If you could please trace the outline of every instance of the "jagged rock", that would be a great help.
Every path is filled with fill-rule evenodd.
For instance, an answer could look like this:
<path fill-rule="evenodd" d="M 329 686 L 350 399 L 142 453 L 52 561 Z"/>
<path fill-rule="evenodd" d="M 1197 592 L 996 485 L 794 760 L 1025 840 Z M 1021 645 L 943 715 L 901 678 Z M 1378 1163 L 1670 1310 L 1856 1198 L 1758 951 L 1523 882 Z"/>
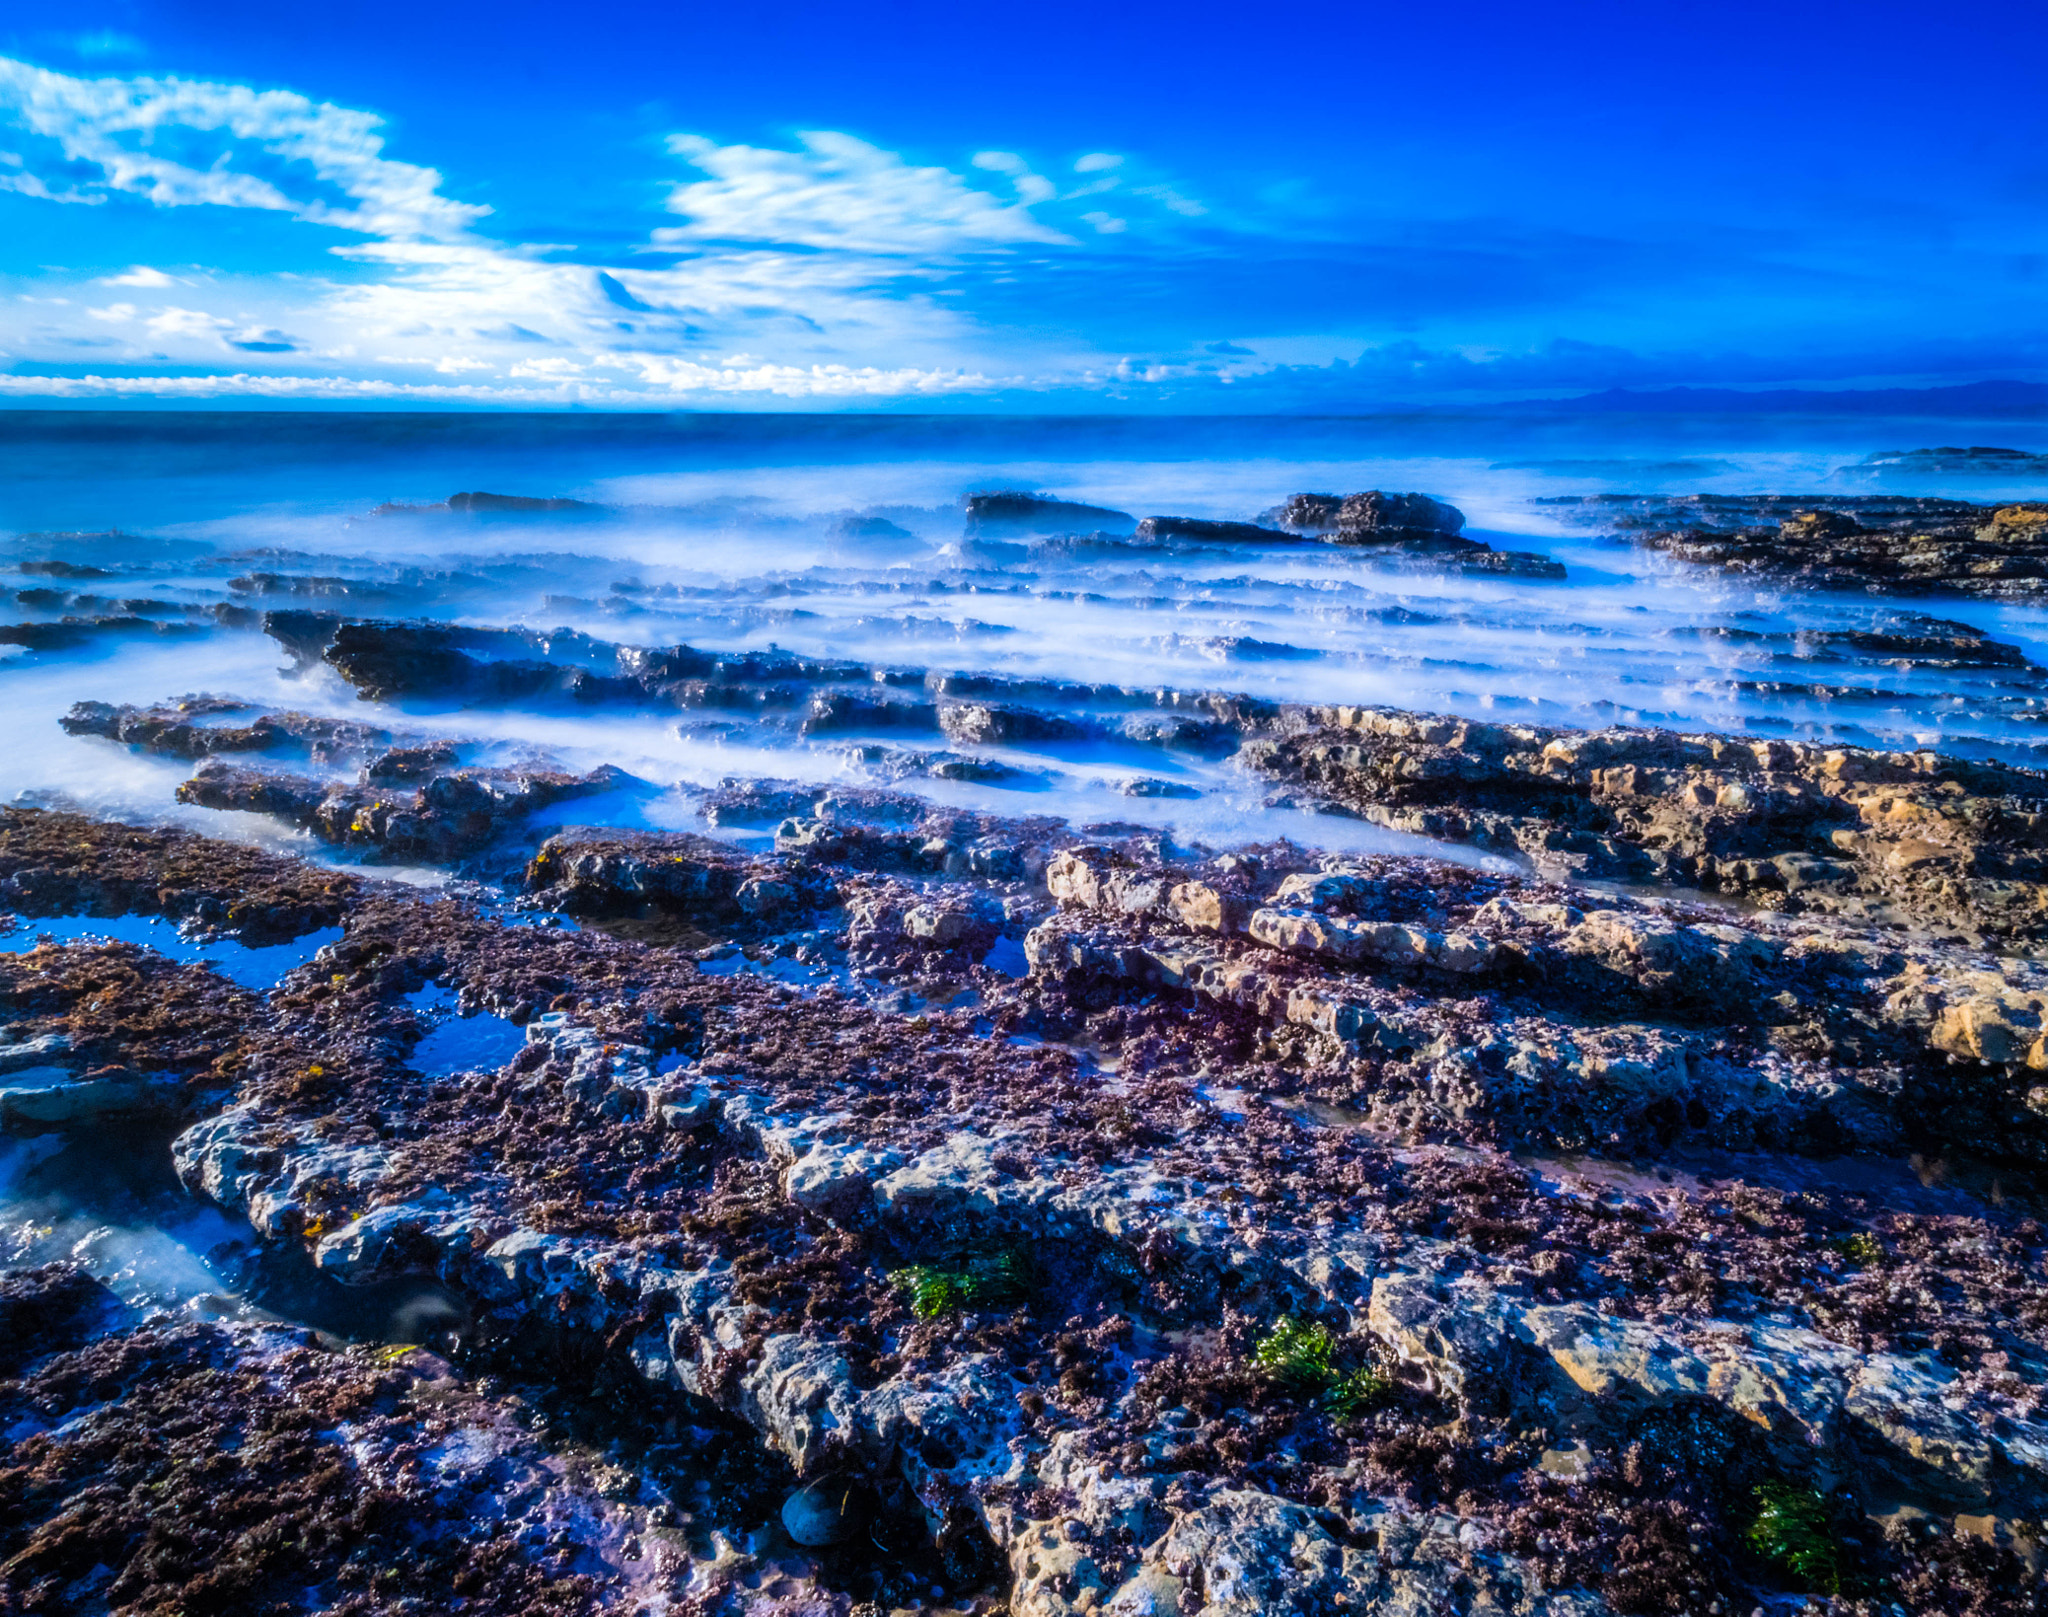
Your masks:
<path fill-rule="evenodd" d="M 225 753 L 292 751 L 303 753 L 317 763 L 353 762 L 389 745 L 389 733 L 372 726 L 293 712 L 263 713 L 233 698 L 192 697 L 150 708 L 95 702 L 76 703 L 60 722 L 67 734 L 99 736 L 168 756 L 199 759 Z M 244 724 L 209 723 L 205 721 L 247 713 L 253 716 Z"/>
<path fill-rule="evenodd" d="M 1909 918 L 1977 933 L 2030 939 L 2048 930 L 2048 863 L 2034 846 L 2036 825 L 2048 804 L 2048 776 L 2036 770 L 1949 757 L 1626 729 L 1583 732 L 1341 707 L 1303 710 L 1299 733 L 1248 742 L 1239 755 L 1251 768 L 1295 780 L 1388 827 L 1525 853 L 1543 870 L 1559 875 L 1668 881 L 1732 892 L 1777 908 Z"/>
<path fill-rule="evenodd" d="M 1460 533 L 1465 519 L 1458 509 L 1421 494 L 1390 494 L 1375 490 L 1352 495 L 1297 494 L 1262 517 L 1290 533 L 1337 536 L 1341 541 L 1370 543 L 1427 535 L 1451 536 Z"/>
<path fill-rule="evenodd" d="M 1031 708 L 974 703 L 940 707 L 937 716 L 938 725 L 948 739 L 957 744 L 1014 744 L 1078 739 L 1089 733 L 1084 725 L 1060 715 Z"/>
<path fill-rule="evenodd" d="M 1728 1605 L 1751 1476 L 1783 1474 L 1942 1512 L 2048 1506 L 2037 1289 L 2043 1237 L 2021 1210 L 1887 1165 L 1989 1138 L 2015 1177 L 2048 1134 L 2011 1118 L 2038 1083 L 2019 1045 L 2048 969 L 1792 909 L 1766 916 L 1548 884 L 1509 869 L 1266 847 L 1223 859 L 1135 827 L 1066 831 L 824 793 L 804 797 L 783 858 L 680 837 L 565 832 L 535 859 L 529 892 L 603 913 L 715 914 L 781 947 L 737 896 L 750 880 L 793 890 L 774 923 L 829 959 L 802 988 L 607 930 L 514 926 L 459 899 L 349 887 L 343 938 L 269 994 L 219 1011 L 231 1106 L 178 1139 L 180 1177 L 350 1284 L 416 1276 L 464 1297 L 478 1324 L 555 1362 L 641 1376 L 648 1400 L 728 1421 L 808 1476 L 859 1476 L 966 1565 L 1007 1566 L 1017 1611 L 1459 1609 L 1588 1614 L 1637 1601 L 1641 1560 Z M 1802 824 L 1809 759 L 1751 747 L 1746 765 L 1696 739 L 1461 727 L 1411 714 L 1323 739 L 1382 738 L 1422 766 L 1393 779 L 1455 782 L 1492 814 L 1671 772 L 1715 815 Z M 526 1045 L 495 1071 L 431 1072 L 408 1064 L 426 982 L 527 1025 Z M 1263 1368 L 1253 1346 L 1284 1317 L 1324 1324 L 1343 1365 L 1383 1371 L 1387 1388 L 1352 1415 Z M 51 820 L 0 821 L 9 870 L 119 868 L 126 893 L 180 845 L 152 834 L 71 850 Z M 1719 1433 L 1754 1473 L 1697 1460 L 1684 1488 L 1659 1471 L 1660 1432 Z M 1019 979 L 973 964 L 974 927 L 1028 930 Z M 9 981 L 0 1017 L 41 1039 L 46 1017 Z M 893 973 L 871 982 L 839 970 L 834 934 Z M 1913 1552 L 1872 1537 L 1872 1564 L 1915 1577 Z M 1578 1482 L 1549 1479 L 1540 1455 L 1584 1455 Z M 1917 765 L 1880 784 L 1913 804 Z"/>
<path fill-rule="evenodd" d="M 1395 495 L 1375 490 L 1347 497 L 1337 509 L 1335 527 L 1340 542 L 1378 542 L 1382 537 L 1397 538 L 1415 534 L 1457 535 L 1464 525 L 1463 513 L 1454 507 L 1420 494 Z"/>
<path fill-rule="evenodd" d="M 209 808 L 263 813 L 309 829 L 334 845 L 371 848 L 385 858 L 451 862 L 484 851 L 534 811 L 562 802 L 631 785 L 633 778 L 608 764 L 582 776 L 546 769 L 474 769 L 431 775 L 411 793 L 379 791 L 373 778 L 362 785 L 334 784 L 274 771 L 259 771 L 210 759 L 176 793 L 179 801 Z M 409 765 L 382 774 L 410 775 Z"/>
<path fill-rule="evenodd" d="M 1935 1018 L 1929 1039 L 1934 1048 L 1956 1055 L 2000 1065 L 2022 1065 L 2035 1070 L 2048 1069 L 2048 1038 L 2044 1038 L 2044 1013 L 2048 1013 L 2048 992 L 2015 986 L 1993 973 L 1967 977 L 1945 989 L 1946 1005 Z"/>
<path fill-rule="evenodd" d="M 2048 589 L 2048 506 L 2027 503 L 1988 509 L 1959 501 L 1873 497 L 1696 497 L 1687 500 L 1645 501 L 1611 497 L 1577 504 L 1615 523 L 1642 546 L 1692 563 L 1829 590 L 1860 590 L 1888 594 L 1958 593 L 1997 598 L 2035 598 Z"/>

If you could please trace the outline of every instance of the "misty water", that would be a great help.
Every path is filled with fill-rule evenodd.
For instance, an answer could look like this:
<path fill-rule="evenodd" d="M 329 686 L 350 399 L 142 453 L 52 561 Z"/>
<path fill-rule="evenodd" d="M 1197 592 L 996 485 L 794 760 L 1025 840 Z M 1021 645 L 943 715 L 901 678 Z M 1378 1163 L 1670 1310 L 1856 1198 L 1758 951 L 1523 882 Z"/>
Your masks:
<path fill-rule="evenodd" d="M 789 652 L 872 664 L 878 683 L 899 672 L 1091 682 L 1126 692 L 1214 690 L 1572 724 L 1639 723 L 2030 758 L 2048 715 L 2048 688 L 2033 671 L 1942 668 L 1854 650 L 1843 631 L 1911 632 L 1928 618 L 1961 622 L 2048 662 L 2048 622 L 2035 606 L 1814 596 L 1735 581 L 1636 551 L 1557 498 L 1606 492 L 1930 493 L 1984 500 L 2041 495 L 2042 483 L 1864 468 L 1872 452 L 1945 441 L 2012 442 L 2013 425 L 1859 419 L 1556 416 L 1524 413 L 1336 420 L 1028 421 L 979 418 L 210 416 L 83 413 L 6 416 L 0 583 L 21 622 L 129 613 L 133 632 L 89 635 L 74 649 L 0 651 L 8 796 L 200 823 L 236 835 L 279 834 L 171 803 L 186 765 L 64 735 L 55 721 L 76 700 L 148 703 L 204 690 L 265 706 L 364 717 L 373 712 L 325 668 L 298 677 L 263 633 L 215 624 L 212 608 L 277 609 L 576 631 L 548 651 L 571 662 L 622 645 Z M 700 826 L 692 793 L 730 775 L 883 782 L 989 809 L 1155 822 L 1210 841 L 1308 831 L 1219 758 L 1123 740 L 978 749 L 1003 779 L 930 779 L 897 733 L 805 735 L 791 716 L 590 708 L 379 711 L 380 721 L 477 743 L 479 757 L 619 765 L 643 785 L 569 807 L 578 822 Z M 1018 487 L 1145 514 L 1250 519 L 1296 491 L 1423 490 L 1462 507 L 1471 537 L 1562 561 L 1565 580 L 1449 576 L 1318 543 L 1144 545 L 1119 537 L 964 539 L 960 499 L 969 490 Z M 428 509 L 465 490 L 577 499 L 599 509 L 497 517 Z"/>
<path fill-rule="evenodd" d="M 707 825 L 700 794 L 730 776 L 885 785 L 995 812 L 1148 823 L 1218 847 L 1286 835 L 1328 848 L 1421 849 L 1427 844 L 1276 801 L 1222 756 L 1141 736 L 963 748 L 887 730 L 806 734 L 795 713 L 577 706 L 371 708 L 323 665 L 300 670 L 257 621 L 275 609 L 543 631 L 545 655 L 600 666 L 617 645 L 796 654 L 866 665 L 875 688 L 1099 690 L 1089 701 L 1141 714 L 1164 692 L 1218 691 L 1576 725 L 1651 724 L 2035 759 L 2048 728 L 2048 614 L 2030 605 L 1800 594 L 1725 578 L 1639 552 L 1563 499 L 1599 493 L 1913 493 L 1987 501 L 2048 495 L 2048 481 L 1869 468 L 1873 452 L 1946 443 L 2014 443 L 2012 425 L 1848 419 L 1574 416 L 1529 412 L 1340 420 L 172 415 L 0 412 L 0 584 L 12 623 L 127 617 L 66 647 L 0 646 L 0 798 L 173 823 L 341 858 L 267 821 L 177 805 L 190 764 L 63 733 L 57 719 L 79 700 L 148 704 L 203 692 L 463 741 L 472 760 L 621 767 L 634 781 L 541 818 L 766 837 L 767 827 Z M 81 1258 L 133 1307 L 221 1313 L 275 1312 L 367 1336 L 405 1332 L 433 1297 L 337 1298 L 315 1275 L 251 1266 L 248 1236 L 169 1179 L 166 1139 L 11 1142 L 0 1157 L 0 1262 Z M 961 501 L 971 490 L 1022 489 L 1145 515 L 1251 520 L 1295 492 L 1423 491 L 1462 508 L 1470 537 L 1563 562 L 1564 580 L 1448 575 L 1317 542 L 1139 544 L 1127 534 L 968 536 Z M 264 989 L 331 936 L 263 950 L 182 937 L 160 921 L 71 919 L 25 923 L 1 948 L 101 934 L 140 943 Z M 1915 633 L 1929 619 L 1962 623 L 2022 651 L 2027 667 L 1959 668 L 1859 651 L 1850 635 Z M 517 1048 L 519 1030 L 434 1000 L 421 1062 L 493 1066 Z M 489 516 L 433 508 L 467 490 L 584 501 L 588 508 Z"/>

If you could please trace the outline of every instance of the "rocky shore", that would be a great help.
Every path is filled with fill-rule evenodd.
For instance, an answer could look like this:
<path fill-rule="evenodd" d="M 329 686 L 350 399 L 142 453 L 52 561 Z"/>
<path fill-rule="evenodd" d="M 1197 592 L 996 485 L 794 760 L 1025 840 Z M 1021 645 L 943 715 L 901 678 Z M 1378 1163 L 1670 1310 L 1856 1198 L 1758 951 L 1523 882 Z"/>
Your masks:
<path fill-rule="evenodd" d="M 1717 908 L 1725 824 L 1693 788 L 1803 775 L 1805 759 L 1614 758 L 1649 741 L 1610 735 L 1599 768 L 1668 771 L 1655 797 L 1695 841 L 1653 875 L 1683 888 L 1645 898 L 1520 871 L 1269 847 L 1215 856 L 1147 834 L 948 815 L 912 800 L 735 785 L 720 814 L 784 813 L 773 854 L 697 836 L 560 831 L 534 851 L 511 905 L 400 889 L 185 835 L 12 809 L 0 817 L 0 894 L 22 916 L 149 909 L 264 938 L 337 919 L 345 935 L 260 998 L 121 945 L 51 944 L 6 958 L 7 1092 L 24 1127 L 152 1107 L 192 1120 L 175 1147 L 185 1183 L 348 1284 L 417 1274 L 466 1300 L 461 1328 L 386 1362 L 257 1329 L 129 1324 L 32 1333 L 2 1397 L 19 1406 L 0 1577 L 21 1609 L 260 1609 L 285 1583 L 332 1589 L 333 1609 L 390 1610 L 439 1579 L 479 1611 L 999 1608 L 1030 1614 L 1472 1609 L 1710 1613 L 1798 1592 L 1848 1611 L 2040 1610 L 2048 1316 L 2034 1188 L 2048 1139 L 2033 934 L 1968 887 L 1886 889 L 1877 854 L 1828 884 L 1744 887 L 1774 907 Z M 600 1463 L 511 1428 L 501 1388 L 534 1368 L 578 1407 L 621 1397 L 667 1430 L 731 1431 L 758 1454 L 746 1488 L 692 1505 L 643 1432 Z M 1501 780 L 1590 803 L 1582 777 L 1508 768 L 1497 743 L 1410 715 L 1406 757 L 1483 756 L 1462 808 L 1497 846 L 1519 846 Z M 492 1071 L 418 1066 L 427 988 L 525 1030 L 518 1055 Z M 1910 759 L 1876 772 L 1891 801 L 1966 805 L 2013 785 Z M 1305 713 L 1255 761 L 1308 778 L 1322 736 L 1388 736 L 1397 721 Z M 476 1523 L 460 1500 L 507 1465 L 529 1480 L 526 1514 Z M 81 1498 L 77 1486 L 173 1407 L 189 1424 Z M 1537 737 L 1521 746 L 1584 770 L 1595 738 Z M 201 1478 L 226 1463 L 251 1502 L 216 1512 Z M 410 1522 L 387 1576 L 378 1521 Z M 300 1479 L 278 1503 L 265 1464 Z"/>
<path fill-rule="evenodd" d="M 2048 593 L 2048 506 L 2036 502 L 1986 507 L 1949 499 L 1871 496 L 1641 496 L 1551 497 L 1540 505 L 1588 518 L 1646 548 L 1691 563 L 1811 588 L 1913 595 L 1943 593 L 2032 601 Z"/>
<path fill-rule="evenodd" d="M 76 705 L 63 744 L 178 764 L 186 808 L 264 817 L 273 844 L 25 805 L 0 808 L 0 1125 L 26 1152 L 154 1125 L 190 1198 L 246 1226 L 250 1252 L 335 1295 L 424 1297 L 374 1329 L 316 1329 L 268 1291 L 212 1318 L 137 1311 L 69 1263 L 0 1272 L 0 1612 L 569 1613 L 1186 1617 L 1487 1611 L 1517 1617 L 2048 1612 L 2048 773 L 1976 757 L 1624 726 L 1594 730 L 1164 688 L 342 614 L 332 599 L 260 619 L 298 670 L 361 695 L 350 720 L 216 695 Z M 666 788 L 485 740 L 486 719 L 591 712 L 760 725 L 858 750 L 874 784 L 737 776 L 693 798 L 686 830 L 575 823 Z M 1203 843 L 1139 823 L 988 811 L 907 792 L 901 782 L 1015 780 L 1026 742 L 1202 759 L 1330 836 Z M 1468 556 L 1448 506 L 1380 495 L 1298 498 L 1261 520 L 1283 542 L 1408 546 L 1416 556 Z M 1901 615 L 1882 644 L 1834 648 L 1982 678 L 2032 677 L 2018 649 L 1948 620 Z M 1086 519 L 1119 541 L 1234 545 L 1242 537 L 1003 497 L 972 513 L 980 544 Z M 261 979 L 135 941 L 140 918 L 298 958 Z M 1409 853 L 1345 851 L 1362 824 L 1431 840 Z M 406 521 L 519 516 L 474 495 Z"/>

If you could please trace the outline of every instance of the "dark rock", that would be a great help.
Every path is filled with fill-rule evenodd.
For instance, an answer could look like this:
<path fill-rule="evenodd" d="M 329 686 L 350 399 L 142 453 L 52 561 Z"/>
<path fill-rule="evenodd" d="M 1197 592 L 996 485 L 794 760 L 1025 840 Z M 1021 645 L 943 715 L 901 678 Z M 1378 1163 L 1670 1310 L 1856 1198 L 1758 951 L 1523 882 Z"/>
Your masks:
<path fill-rule="evenodd" d="M 295 712 L 263 713 L 236 699 L 200 696 L 148 708 L 95 702 L 78 703 L 59 721 L 66 733 L 76 736 L 98 736 L 162 755 L 195 759 L 230 753 L 297 752 L 317 763 L 354 762 L 388 745 L 389 733 L 371 726 Z M 248 714 L 249 721 L 238 725 L 207 721 Z"/>
<path fill-rule="evenodd" d="M 1321 535 L 1336 531 L 1344 497 L 1332 494 L 1296 494 L 1279 506 L 1261 514 L 1260 523 L 1269 523 L 1288 532 L 1306 535 Z"/>
<path fill-rule="evenodd" d="M 2048 471 L 2048 455 L 2006 447 L 1982 446 L 1944 446 L 1901 451 L 1891 450 L 1875 452 L 1842 472 L 1896 472 L 1927 474 L 2039 477 Z"/>
<path fill-rule="evenodd" d="M 424 742 L 393 747 L 379 754 L 364 767 L 363 778 L 366 784 L 391 784 L 428 778 L 454 768 L 460 758 L 457 746 L 447 742 Z"/>
<path fill-rule="evenodd" d="M 297 674 L 322 661 L 342 620 L 335 615 L 294 610 L 273 610 L 262 613 L 261 626 L 264 632 L 279 643 L 292 658 L 291 673 Z"/>
<path fill-rule="evenodd" d="M 916 537 L 908 530 L 885 518 L 873 516 L 846 515 L 834 520 L 829 531 L 835 538 L 861 540 L 911 540 Z"/>
<path fill-rule="evenodd" d="M 446 506 L 451 511 L 487 514 L 585 513 L 602 511 L 604 507 L 577 500 L 564 498 L 540 498 L 477 492 L 451 494 Z"/>
<path fill-rule="evenodd" d="M 1375 490 L 1346 497 L 1336 512 L 1335 530 L 1340 543 L 1377 542 L 1383 535 L 1390 538 L 1416 534 L 1457 535 L 1465 523 L 1461 510 L 1421 494 L 1389 494 Z"/>
<path fill-rule="evenodd" d="M 1136 527 L 1136 538 L 1146 541 L 1174 540 L 1231 543 L 1268 543 L 1283 542 L 1292 536 L 1288 533 L 1251 523 L 1166 516 L 1150 516 L 1141 520 Z"/>
<path fill-rule="evenodd" d="M 1073 719 L 1034 708 L 983 703 L 961 703 L 939 707 L 937 723 L 948 739 L 958 744 L 1016 744 L 1034 742 L 1057 742 L 1078 739 L 1090 733 L 1088 727 Z"/>
<path fill-rule="evenodd" d="M 104 568 L 52 559 L 34 559 L 21 562 L 19 569 L 22 573 L 34 576 L 46 576 L 78 580 L 116 576 L 112 572 Z"/>
<path fill-rule="evenodd" d="M 781 1508 L 780 1519 L 793 1540 L 802 1546 L 822 1547 L 841 1543 L 857 1535 L 866 1527 L 869 1515 L 865 1485 L 851 1477 L 816 1479 L 789 1496 Z"/>
<path fill-rule="evenodd" d="M 1261 522 L 1269 522 L 1293 534 L 1333 536 L 1347 543 L 1393 542 L 1430 536 L 1455 536 L 1463 529 L 1463 512 L 1423 494 L 1391 494 L 1375 490 L 1348 496 L 1328 494 L 1299 494 L 1262 515 Z"/>
<path fill-rule="evenodd" d="M 168 638 L 205 632 L 199 624 L 161 622 L 123 612 L 101 615 L 71 615 L 54 622 L 29 622 L 0 625 L 0 645 L 17 645 L 32 653 L 60 652 L 78 649 L 102 638 L 154 636 Z"/>
<path fill-rule="evenodd" d="M 965 501 L 966 533 L 969 537 L 988 537 L 1009 534 L 1051 534 L 1065 532 L 1110 531 L 1128 535 L 1135 529 L 1136 519 L 1120 511 L 1020 492 L 1003 491 L 969 495 Z"/>
<path fill-rule="evenodd" d="M 28 1365 L 47 1356 L 71 1350 L 126 1313 L 120 1302 L 106 1287 L 72 1263 L 55 1263 L 31 1269 L 0 1270 L 0 1376 L 15 1377 Z"/>
<path fill-rule="evenodd" d="M 938 723 L 938 711 L 929 703 L 837 692 L 813 697 L 801 726 L 802 734 L 813 734 L 881 729 L 932 730 Z"/>

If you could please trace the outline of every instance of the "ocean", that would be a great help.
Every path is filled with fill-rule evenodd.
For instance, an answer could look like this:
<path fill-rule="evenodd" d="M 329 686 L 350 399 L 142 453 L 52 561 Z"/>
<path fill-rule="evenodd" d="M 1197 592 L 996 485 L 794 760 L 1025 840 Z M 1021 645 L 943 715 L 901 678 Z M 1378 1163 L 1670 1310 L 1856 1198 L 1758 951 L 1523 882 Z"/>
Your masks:
<path fill-rule="evenodd" d="M 288 836 L 269 822 L 175 803 L 190 764 L 63 732 L 57 720 L 77 701 L 149 704 L 204 693 L 267 708 L 364 718 L 371 711 L 330 668 L 295 669 L 258 621 L 265 610 L 532 629 L 585 660 L 621 646 L 793 655 L 859 664 L 880 689 L 1091 684 L 1095 707 L 1139 712 L 1172 692 L 1225 691 L 1270 701 L 1368 704 L 1566 725 L 1642 724 L 1942 750 L 2028 762 L 2048 738 L 2048 617 L 2038 605 L 1800 593 L 1697 569 L 1632 547 L 1581 497 L 1617 493 L 1926 494 L 1988 501 L 2048 496 L 2048 461 L 1966 455 L 1883 464 L 1884 453 L 1956 444 L 2040 448 L 2035 425 L 1859 416 L 1581 413 L 1529 409 L 1328 418 L 0 412 L 0 582 L 16 624 L 112 616 L 128 623 L 0 649 L 3 796 L 270 839 Z M 807 724 L 802 705 L 662 711 L 598 704 L 405 705 L 404 727 L 473 743 L 475 758 L 622 768 L 636 787 L 569 805 L 577 821 L 701 829 L 700 794 L 729 777 L 878 783 L 992 811 L 1153 824 L 1217 846 L 1290 834 L 1329 846 L 1406 846 L 1390 833 L 1302 812 L 1217 756 L 1114 725 L 961 749 L 887 728 Z M 1120 520 L 1098 534 L 966 534 L 962 500 L 973 491 L 1020 489 L 1127 513 L 1251 521 L 1294 493 L 1420 490 L 1463 510 L 1469 537 L 1562 563 L 1564 577 L 1468 576 L 1326 543 L 1139 543 Z M 2021 666 L 1959 668 L 1886 650 L 1932 621 L 1961 624 L 2023 653 Z M 582 504 L 511 512 L 447 510 L 449 496 L 473 491 Z"/>

